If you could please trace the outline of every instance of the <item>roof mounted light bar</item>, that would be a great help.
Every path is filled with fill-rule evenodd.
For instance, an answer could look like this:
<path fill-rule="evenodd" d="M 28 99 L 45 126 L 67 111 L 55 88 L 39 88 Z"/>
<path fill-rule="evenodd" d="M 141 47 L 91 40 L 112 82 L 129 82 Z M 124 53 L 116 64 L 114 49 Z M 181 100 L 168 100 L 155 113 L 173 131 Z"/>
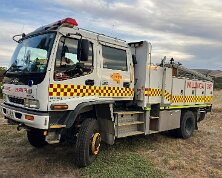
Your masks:
<path fill-rule="evenodd" d="M 75 19 L 69 18 L 69 17 L 62 20 L 59 20 L 59 21 L 54 24 L 56 24 L 60 26 L 61 25 L 71 27 L 78 26 L 78 24 Z"/>
<path fill-rule="evenodd" d="M 75 19 L 69 18 L 70 17 L 63 19 L 47 25 L 41 27 L 35 30 L 35 32 L 45 30 L 54 30 L 61 26 L 63 26 L 73 28 L 74 26 L 78 26 L 78 24 Z"/>

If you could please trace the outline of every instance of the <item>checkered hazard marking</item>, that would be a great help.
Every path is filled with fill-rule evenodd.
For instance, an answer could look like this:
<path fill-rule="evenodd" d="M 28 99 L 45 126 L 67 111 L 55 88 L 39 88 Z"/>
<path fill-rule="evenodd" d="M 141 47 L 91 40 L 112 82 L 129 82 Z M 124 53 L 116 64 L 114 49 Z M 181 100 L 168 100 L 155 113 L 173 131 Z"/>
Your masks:
<path fill-rule="evenodd" d="M 187 102 L 185 103 L 200 102 L 205 102 L 209 103 L 212 102 L 213 98 L 212 96 L 184 96 L 178 95 L 178 96 L 176 95 L 172 96 L 166 89 L 165 92 L 164 97 L 167 101 L 171 101 L 172 99 L 172 103 L 180 103 Z M 143 95 L 147 96 L 158 97 L 162 96 L 162 90 L 157 88 L 145 88 L 145 94 Z"/>
<path fill-rule="evenodd" d="M 161 96 L 162 94 L 162 89 L 154 88 L 145 88 L 145 96 Z"/>
<path fill-rule="evenodd" d="M 134 93 L 133 88 L 125 88 L 117 87 L 101 86 L 103 87 L 95 86 L 86 86 L 74 85 L 56 84 L 50 84 L 49 89 L 49 96 L 78 96 L 82 97 L 87 96 L 92 96 L 115 97 L 133 97 Z"/>

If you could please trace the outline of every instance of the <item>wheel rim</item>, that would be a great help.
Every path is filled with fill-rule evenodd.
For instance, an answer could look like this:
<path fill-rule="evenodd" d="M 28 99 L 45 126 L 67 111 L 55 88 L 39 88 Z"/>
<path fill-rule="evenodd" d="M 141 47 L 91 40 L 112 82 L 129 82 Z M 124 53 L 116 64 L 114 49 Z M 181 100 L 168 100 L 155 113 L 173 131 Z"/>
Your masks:
<path fill-rule="evenodd" d="M 192 118 L 188 118 L 186 122 L 186 126 L 185 127 L 186 131 L 189 135 L 192 134 L 193 128 L 193 122 Z"/>
<path fill-rule="evenodd" d="M 96 132 L 98 133 L 95 133 L 92 137 L 92 144 L 91 148 L 93 156 L 94 155 L 98 155 L 100 149 L 101 137 L 100 133 Z"/>

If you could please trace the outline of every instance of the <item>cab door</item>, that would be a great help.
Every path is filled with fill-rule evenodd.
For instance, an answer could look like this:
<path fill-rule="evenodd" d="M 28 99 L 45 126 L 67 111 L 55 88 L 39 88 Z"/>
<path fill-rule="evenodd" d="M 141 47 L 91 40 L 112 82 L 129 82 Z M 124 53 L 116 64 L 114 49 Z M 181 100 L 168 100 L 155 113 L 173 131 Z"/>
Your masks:
<path fill-rule="evenodd" d="M 101 97 L 111 97 L 115 99 L 118 99 L 122 98 L 124 99 L 129 98 L 133 98 L 133 76 L 132 70 L 133 72 L 132 63 L 132 57 L 126 47 L 115 46 L 110 44 L 101 44 L 101 54 L 100 52 L 101 58 L 101 74 L 100 72 L 101 79 L 100 83 L 101 91 Z"/>
<path fill-rule="evenodd" d="M 89 47 L 89 51 L 88 60 L 84 60 L 78 61 L 77 58 L 78 38 L 70 37 L 61 37 L 58 42 L 58 46 L 55 55 L 55 59 L 52 63 L 52 71 L 50 76 L 49 95 L 49 107 L 51 103 L 61 102 L 66 103 L 69 107 L 73 109 L 79 104 L 84 102 L 88 102 L 97 99 L 100 91 L 96 88 L 101 84 L 99 82 L 96 64 L 96 52 L 93 50 L 96 46 L 94 41 L 90 41 Z"/>

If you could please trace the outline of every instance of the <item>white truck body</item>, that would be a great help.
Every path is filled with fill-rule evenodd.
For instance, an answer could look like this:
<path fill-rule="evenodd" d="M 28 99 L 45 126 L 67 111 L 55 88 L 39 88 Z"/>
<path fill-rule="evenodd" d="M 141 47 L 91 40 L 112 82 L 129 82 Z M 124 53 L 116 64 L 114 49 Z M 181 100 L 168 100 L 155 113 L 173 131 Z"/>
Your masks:
<path fill-rule="evenodd" d="M 85 117 L 95 117 L 98 121 L 103 141 L 113 144 L 116 137 L 123 137 L 140 134 L 149 134 L 169 130 L 177 129 L 181 127 L 181 117 L 185 111 L 192 111 L 195 116 L 195 122 L 202 120 L 206 112 L 211 111 L 213 92 L 213 83 L 211 79 L 198 73 L 183 67 L 179 64 L 173 62 L 167 63 L 163 59 L 161 64 L 157 65 L 153 64 L 151 58 L 151 43 L 144 41 L 130 43 L 110 37 L 78 28 L 76 24 L 69 23 L 69 18 L 39 29 L 23 37 L 20 41 L 16 51 L 20 49 L 20 52 L 15 52 L 14 57 L 17 53 L 19 58 L 23 55 L 25 56 L 20 61 L 12 58 L 12 65 L 6 73 L 3 86 L 4 102 L 1 106 L 1 111 L 7 120 L 16 122 L 20 127 L 40 129 L 44 131 L 45 139 L 48 143 L 55 143 L 60 141 L 61 135 L 65 129 L 76 128 L 83 122 Z M 82 44 L 83 39 L 87 39 L 89 46 L 88 60 L 85 61 L 78 58 L 79 43 Z M 26 43 L 32 45 L 30 41 L 34 39 L 40 43 L 34 47 L 25 46 Z M 30 56 L 37 55 L 34 50 L 42 51 L 40 57 L 35 57 L 31 61 Z M 47 49 L 48 57 L 41 59 L 41 56 L 46 53 L 43 49 Z M 24 53 L 23 47 L 31 52 Z M 33 66 L 37 71 L 27 72 L 27 70 L 33 70 Z M 19 61 L 22 65 L 18 65 Z"/>

